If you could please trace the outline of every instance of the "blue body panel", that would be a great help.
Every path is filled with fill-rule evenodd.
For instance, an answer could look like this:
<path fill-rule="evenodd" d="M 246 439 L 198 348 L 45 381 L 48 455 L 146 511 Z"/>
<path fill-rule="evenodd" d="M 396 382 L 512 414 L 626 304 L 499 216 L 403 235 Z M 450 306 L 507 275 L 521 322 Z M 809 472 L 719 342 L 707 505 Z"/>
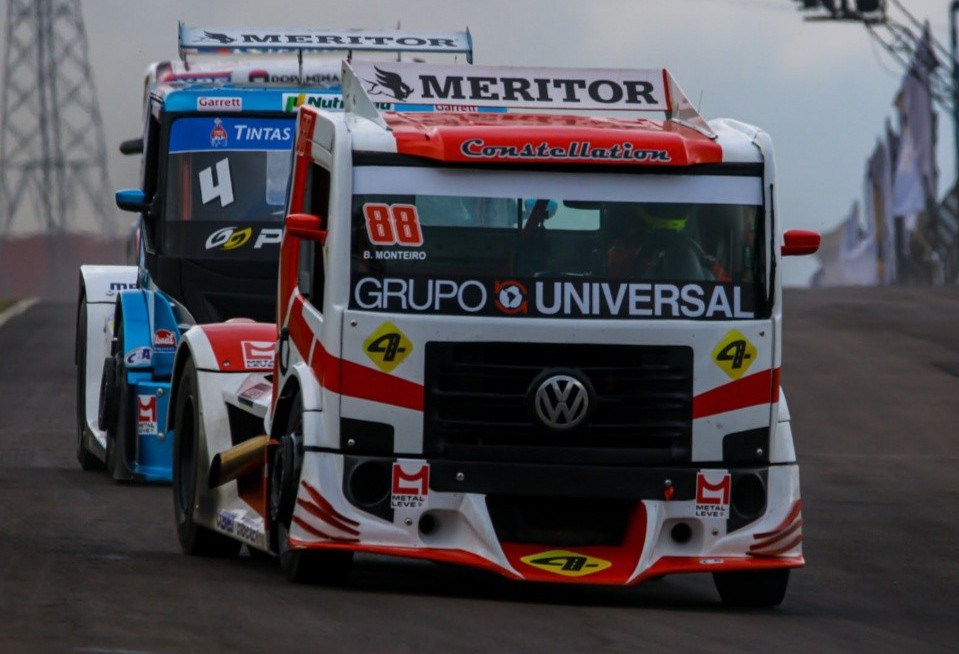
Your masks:
<path fill-rule="evenodd" d="M 168 482 L 172 480 L 172 467 L 173 447 L 172 430 L 166 429 L 166 419 L 170 393 L 170 380 L 161 381 L 144 379 L 131 384 L 131 389 L 136 398 L 134 412 L 136 435 L 136 447 L 128 462 L 132 472 L 141 480 L 149 482 Z"/>
<path fill-rule="evenodd" d="M 133 424 L 127 426 L 127 433 L 134 434 L 135 446 L 125 453 L 125 464 L 136 479 L 149 482 L 168 482 L 172 480 L 172 439 L 166 424 L 173 362 L 176 348 L 181 336 L 170 302 L 162 292 L 144 289 L 122 291 L 119 298 L 122 312 L 125 375 L 133 408 L 131 415 Z"/>

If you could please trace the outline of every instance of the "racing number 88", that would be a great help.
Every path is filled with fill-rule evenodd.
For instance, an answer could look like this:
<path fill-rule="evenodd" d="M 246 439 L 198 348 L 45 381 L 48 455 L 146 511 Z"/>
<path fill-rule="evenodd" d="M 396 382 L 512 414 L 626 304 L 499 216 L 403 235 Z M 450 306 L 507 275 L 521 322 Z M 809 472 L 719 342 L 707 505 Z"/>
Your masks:
<path fill-rule="evenodd" d="M 368 203 L 363 205 L 367 234 L 371 243 L 377 245 L 386 245 L 399 244 L 405 246 L 418 246 L 423 244 L 423 236 L 416 207 L 408 204 L 400 204 L 388 205 L 380 203 Z"/>

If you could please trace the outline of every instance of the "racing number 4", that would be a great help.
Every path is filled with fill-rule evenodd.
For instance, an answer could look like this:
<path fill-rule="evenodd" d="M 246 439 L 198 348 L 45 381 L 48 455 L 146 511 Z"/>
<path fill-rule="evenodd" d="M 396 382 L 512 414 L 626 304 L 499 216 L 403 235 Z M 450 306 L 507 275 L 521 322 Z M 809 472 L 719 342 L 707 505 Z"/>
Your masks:
<path fill-rule="evenodd" d="M 202 201 L 204 205 L 218 198 L 220 199 L 220 207 L 227 207 L 234 202 L 234 196 L 230 171 L 229 160 L 225 158 L 215 164 L 216 174 L 216 180 L 214 180 L 213 167 L 209 167 L 199 171 L 198 175 Z"/>
<path fill-rule="evenodd" d="M 367 233 L 370 243 L 377 245 L 386 245 L 419 246 L 423 244 L 423 236 L 416 207 L 408 204 L 397 204 L 389 205 L 381 203 L 367 203 L 363 207 Z"/>

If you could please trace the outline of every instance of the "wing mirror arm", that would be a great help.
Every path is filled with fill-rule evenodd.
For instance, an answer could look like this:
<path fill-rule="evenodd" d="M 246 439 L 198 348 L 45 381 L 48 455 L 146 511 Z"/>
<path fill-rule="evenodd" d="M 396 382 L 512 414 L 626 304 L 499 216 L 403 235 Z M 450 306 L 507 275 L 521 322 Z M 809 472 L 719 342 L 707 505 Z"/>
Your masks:
<path fill-rule="evenodd" d="M 323 229 L 323 219 L 319 216 L 311 214 L 299 213 L 288 214 L 284 222 L 285 229 L 288 234 L 297 238 L 308 240 L 320 243 L 321 245 L 325 244 L 327 234 L 327 230 Z"/>

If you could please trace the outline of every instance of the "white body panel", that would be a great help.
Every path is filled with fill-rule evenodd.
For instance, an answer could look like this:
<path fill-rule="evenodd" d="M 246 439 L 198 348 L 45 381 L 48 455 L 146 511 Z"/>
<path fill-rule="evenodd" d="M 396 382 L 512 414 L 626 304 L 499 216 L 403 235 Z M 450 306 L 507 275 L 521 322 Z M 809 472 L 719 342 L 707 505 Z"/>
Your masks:
<path fill-rule="evenodd" d="M 87 323 L 86 334 L 77 336 L 84 339 L 86 347 L 86 379 L 84 399 L 85 433 L 84 437 L 89 445 L 97 444 L 90 450 L 105 457 L 106 433 L 98 426 L 99 395 L 104 362 L 110 351 L 117 292 L 137 287 L 137 267 L 130 266 L 84 265 L 80 267 L 81 283 L 81 292 L 86 299 Z"/>

